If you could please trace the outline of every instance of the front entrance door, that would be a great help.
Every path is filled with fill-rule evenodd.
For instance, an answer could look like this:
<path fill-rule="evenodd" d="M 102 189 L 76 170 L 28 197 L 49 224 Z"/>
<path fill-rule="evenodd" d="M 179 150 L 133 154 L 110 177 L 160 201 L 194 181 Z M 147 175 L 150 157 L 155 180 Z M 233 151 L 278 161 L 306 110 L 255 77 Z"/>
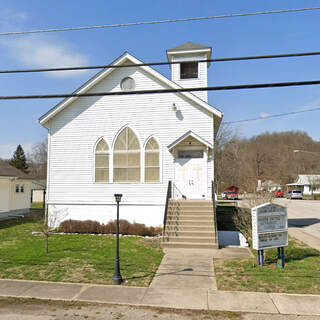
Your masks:
<path fill-rule="evenodd" d="M 206 199 L 207 195 L 207 162 L 204 156 L 204 152 L 202 151 L 190 150 L 192 151 L 179 151 L 177 160 L 176 158 L 175 179 L 175 183 L 174 190 L 176 198 L 183 198 L 183 195 L 187 199 Z"/>

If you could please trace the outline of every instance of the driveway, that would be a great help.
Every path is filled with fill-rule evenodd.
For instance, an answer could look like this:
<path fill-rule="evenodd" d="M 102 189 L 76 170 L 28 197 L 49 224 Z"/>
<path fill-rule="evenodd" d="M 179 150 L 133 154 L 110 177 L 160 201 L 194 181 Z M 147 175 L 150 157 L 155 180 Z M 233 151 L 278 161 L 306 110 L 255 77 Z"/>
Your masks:
<path fill-rule="evenodd" d="M 289 233 L 293 236 L 313 247 L 320 250 L 320 201 L 312 200 L 296 200 L 280 199 L 276 199 L 275 202 L 276 203 L 286 206 L 287 208 L 288 215 Z"/>

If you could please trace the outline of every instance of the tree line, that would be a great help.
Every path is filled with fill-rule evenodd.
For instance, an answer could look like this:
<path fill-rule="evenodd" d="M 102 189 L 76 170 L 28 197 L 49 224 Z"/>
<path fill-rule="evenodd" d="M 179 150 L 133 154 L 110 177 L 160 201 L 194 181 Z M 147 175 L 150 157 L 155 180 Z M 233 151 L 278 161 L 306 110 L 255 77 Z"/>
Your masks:
<path fill-rule="evenodd" d="M 285 189 L 285 184 L 294 182 L 299 174 L 320 174 L 320 141 L 314 141 L 307 133 L 299 131 L 288 131 L 276 133 L 265 133 L 249 138 L 242 138 L 233 130 L 230 127 L 222 126 L 217 137 L 215 151 L 215 163 L 216 185 L 219 193 L 227 187 L 233 185 L 240 187 L 242 192 L 255 192 L 257 188 L 258 180 L 265 181 L 270 180 L 280 185 Z M 319 154 L 315 154 L 302 152 L 294 152 L 294 150 L 303 150 L 311 152 L 319 152 Z"/>
<path fill-rule="evenodd" d="M 34 179 L 45 180 L 47 175 L 47 140 L 43 140 L 45 141 L 34 144 L 31 151 L 26 155 L 24 151 L 22 146 L 19 144 L 13 154 L 11 159 L 0 159 L 0 161 L 9 163 L 12 166 L 22 171 L 27 174 Z"/>

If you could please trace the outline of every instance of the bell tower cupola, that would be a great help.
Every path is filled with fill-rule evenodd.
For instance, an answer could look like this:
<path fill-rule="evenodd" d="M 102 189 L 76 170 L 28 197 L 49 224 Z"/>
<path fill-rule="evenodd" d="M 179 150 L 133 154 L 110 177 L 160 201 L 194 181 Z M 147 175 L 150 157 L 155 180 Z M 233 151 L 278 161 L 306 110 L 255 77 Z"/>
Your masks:
<path fill-rule="evenodd" d="M 207 46 L 202 45 L 191 42 L 186 43 L 167 50 L 167 56 L 169 62 L 180 62 L 171 65 L 172 80 L 178 84 L 182 87 L 186 88 L 197 87 L 207 87 L 207 69 L 211 64 L 208 62 L 197 62 L 200 60 L 207 60 L 211 58 L 212 48 Z M 208 96 L 207 91 L 195 91 L 193 93 L 206 102 L 208 102 Z"/>

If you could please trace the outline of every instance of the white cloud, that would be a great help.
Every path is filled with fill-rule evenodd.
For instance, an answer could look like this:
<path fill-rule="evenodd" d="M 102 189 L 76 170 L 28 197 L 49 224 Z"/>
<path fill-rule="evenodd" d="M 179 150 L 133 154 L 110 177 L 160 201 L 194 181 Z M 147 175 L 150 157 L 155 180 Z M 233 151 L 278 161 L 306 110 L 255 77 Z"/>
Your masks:
<path fill-rule="evenodd" d="M 11 159 L 15 150 L 16 150 L 18 144 L 13 143 L 10 143 L 6 144 L 0 144 L 0 159 Z M 26 143 L 21 144 L 25 154 L 26 155 L 32 151 L 32 146 L 33 148 L 34 143 L 28 142 L 24 142 Z"/>
<path fill-rule="evenodd" d="M 10 58 L 22 63 L 25 67 L 34 68 L 48 68 L 88 65 L 88 58 L 82 53 L 71 45 L 71 43 L 67 43 L 57 36 L 47 35 L 28 35 L 23 37 L 1 37 L 0 42 L 0 46 L 7 49 Z M 30 20 L 28 14 L 24 12 L 18 12 L 8 9 L 3 9 L 1 12 L 0 25 L 0 31 L 19 31 L 29 29 L 26 25 L 26 21 Z M 59 77 L 76 77 L 87 71 L 60 71 L 58 72 L 50 72 L 44 73 L 48 76 Z"/>
<path fill-rule="evenodd" d="M 69 44 L 65 43 L 58 39 L 40 36 L 29 36 L 25 38 L 8 39 L 1 40 L 0 44 L 7 47 L 12 57 L 26 66 L 33 68 L 49 68 L 88 65 L 88 60 L 86 56 L 78 52 Z M 59 71 L 55 72 L 49 72 L 45 75 L 57 77 L 76 77 L 85 71 Z"/>
<path fill-rule="evenodd" d="M 27 21 L 28 17 L 28 14 L 24 12 L 17 12 L 10 9 L 5 8 L 1 8 L 1 13 L 0 26 L 3 31 L 11 31 L 14 29 L 21 28 L 23 23 L 23 22 Z"/>
<path fill-rule="evenodd" d="M 267 118 L 271 116 L 271 114 L 263 112 L 261 112 L 260 115 L 261 118 Z"/>

